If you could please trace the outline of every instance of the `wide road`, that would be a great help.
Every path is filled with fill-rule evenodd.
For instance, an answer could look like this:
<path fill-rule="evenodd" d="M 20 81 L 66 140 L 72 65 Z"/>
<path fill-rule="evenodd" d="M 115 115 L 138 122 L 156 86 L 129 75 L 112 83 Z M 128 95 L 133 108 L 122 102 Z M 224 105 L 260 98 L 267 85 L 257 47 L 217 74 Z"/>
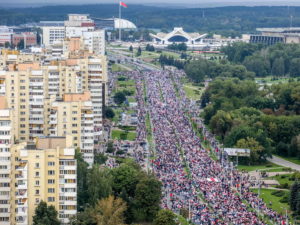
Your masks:
<path fill-rule="evenodd" d="M 298 171 L 300 171 L 300 165 L 296 164 L 291 162 L 275 156 L 273 154 L 272 158 L 268 158 L 268 162 L 269 161 L 273 163 L 284 167 L 288 167 Z"/>

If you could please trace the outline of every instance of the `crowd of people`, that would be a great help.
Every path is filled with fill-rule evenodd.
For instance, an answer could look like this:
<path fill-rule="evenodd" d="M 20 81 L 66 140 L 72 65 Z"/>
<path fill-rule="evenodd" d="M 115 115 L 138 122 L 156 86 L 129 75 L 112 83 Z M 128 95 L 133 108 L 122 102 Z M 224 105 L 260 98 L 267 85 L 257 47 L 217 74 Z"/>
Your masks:
<path fill-rule="evenodd" d="M 198 104 L 186 97 L 181 81 L 185 74 L 180 71 L 168 71 L 134 71 L 125 73 L 127 77 L 135 80 L 138 122 L 137 128 L 136 145 L 134 156 L 137 162 L 145 167 L 150 163 L 146 155 L 150 154 L 145 146 L 147 138 L 146 115 L 150 114 L 153 139 L 155 146 L 152 153 L 155 157 L 151 161 L 153 173 L 163 182 L 163 193 L 162 206 L 179 214 L 183 210 L 188 211 L 189 217 L 193 223 L 198 224 L 264 224 L 267 219 L 276 224 L 286 224 L 286 218 L 267 207 L 265 203 L 254 193 L 250 191 L 249 176 L 238 172 L 229 161 L 221 146 L 211 133 L 205 127 L 201 118 Z M 213 160 L 210 156 L 208 151 L 204 148 L 203 143 L 193 128 L 192 122 L 196 124 L 206 141 L 216 153 L 218 160 Z M 264 222 L 258 215 L 264 216 Z"/>
<path fill-rule="evenodd" d="M 254 193 L 249 190 L 250 185 L 247 177 L 235 170 L 228 160 L 225 153 L 220 154 L 222 150 L 219 144 L 204 126 L 201 119 L 196 120 L 198 127 L 202 129 L 204 137 L 216 151 L 219 155 L 219 160 L 215 161 L 211 159 L 206 149 L 202 146 L 202 142 L 195 132 L 192 126 L 191 121 L 195 115 L 200 115 L 194 110 L 198 110 L 195 103 L 190 101 L 186 96 L 180 80 L 184 74 L 179 71 L 174 72 L 166 71 L 145 72 L 141 73 L 135 72 L 134 79 L 136 80 L 138 108 L 139 116 L 140 121 L 138 125 L 138 137 L 142 139 L 146 139 L 146 133 L 145 116 L 148 110 L 151 120 L 153 136 L 155 144 L 155 158 L 152 163 L 153 170 L 157 177 L 162 181 L 164 189 L 164 196 L 162 200 L 162 206 L 172 210 L 178 214 L 183 208 L 189 211 L 189 216 L 195 224 L 265 224 L 259 217 L 258 213 L 277 224 L 285 224 L 285 218 L 272 210 L 266 207 L 265 203 Z M 144 100 L 145 96 L 147 100 L 147 105 Z M 139 162 L 144 159 L 138 159 Z M 143 95 L 145 90 L 146 96 Z"/>

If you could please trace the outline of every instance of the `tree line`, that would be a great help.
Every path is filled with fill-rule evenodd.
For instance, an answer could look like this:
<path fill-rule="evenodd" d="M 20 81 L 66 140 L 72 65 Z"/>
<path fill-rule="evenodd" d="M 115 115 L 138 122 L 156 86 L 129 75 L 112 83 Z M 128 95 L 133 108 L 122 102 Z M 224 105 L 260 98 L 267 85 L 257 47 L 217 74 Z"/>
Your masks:
<path fill-rule="evenodd" d="M 166 66 L 165 65 L 169 66 L 173 66 L 177 68 L 178 69 L 183 69 L 186 63 L 184 60 L 176 59 L 172 56 L 168 56 L 163 54 L 161 54 L 158 60 L 162 67 Z"/>
<path fill-rule="evenodd" d="M 300 26 L 300 18 L 296 16 L 299 15 L 300 7 L 275 6 L 269 7 L 260 6 L 254 7 L 243 7 L 239 6 L 227 7 L 199 8 L 189 8 L 177 9 L 136 5 L 132 4 L 124 13 L 125 18 L 130 20 L 135 23 L 137 27 L 150 29 L 154 28 L 170 30 L 179 25 L 189 32 L 216 32 L 223 35 L 235 37 L 243 33 L 254 32 L 257 27 L 290 27 L 290 16 L 293 16 L 293 26 Z M 18 25 L 22 23 L 34 22 L 50 20 L 64 20 L 67 12 L 90 14 L 92 17 L 101 18 L 109 18 L 118 17 L 118 7 L 114 4 L 95 4 L 93 5 L 77 5 L 51 6 L 24 8 L 4 9 L 0 11 L 0 23 L 4 25 Z M 139 34 L 134 38 L 140 38 Z"/>
<path fill-rule="evenodd" d="M 300 89 L 300 82 L 293 82 L 275 85 L 261 89 L 254 81 L 248 80 L 242 80 L 235 78 L 216 78 L 209 86 L 202 96 L 201 103 L 204 108 L 203 116 L 205 122 L 219 138 L 223 142 L 226 147 L 250 148 L 252 151 L 249 163 L 255 164 L 263 162 L 272 153 L 276 153 L 283 156 L 296 156 L 300 158 L 300 113 L 299 109 Z"/>
<path fill-rule="evenodd" d="M 185 66 L 184 69 L 187 75 L 193 82 L 198 83 L 204 81 L 205 78 L 228 77 L 238 78 L 243 80 L 246 79 L 251 79 L 255 77 L 254 73 L 250 71 L 248 71 L 246 67 L 242 65 L 232 64 L 225 60 L 222 60 L 219 62 L 214 61 L 205 59 L 197 59 L 199 60 L 188 61 Z"/>
<path fill-rule="evenodd" d="M 238 63 L 243 65 L 250 71 L 254 72 L 256 76 L 260 77 L 264 77 L 269 75 L 278 76 L 283 76 L 288 75 L 292 77 L 300 77 L 300 45 L 294 44 L 287 44 L 279 43 L 275 45 L 271 46 L 264 46 L 260 44 L 256 44 L 237 42 L 233 44 L 225 47 L 222 50 L 226 55 L 229 61 L 234 63 Z"/>

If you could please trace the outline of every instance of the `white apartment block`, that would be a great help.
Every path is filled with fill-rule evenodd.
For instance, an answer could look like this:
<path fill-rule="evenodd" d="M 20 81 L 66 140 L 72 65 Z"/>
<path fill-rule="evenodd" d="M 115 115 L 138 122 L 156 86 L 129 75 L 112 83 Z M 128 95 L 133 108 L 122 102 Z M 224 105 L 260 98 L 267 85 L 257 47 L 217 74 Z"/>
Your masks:
<path fill-rule="evenodd" d="M 48 46 L 53 44 L 58 41 L 63 40 L 65 37 L 65 27 L 63 26 L 50 26 L 50 22 L 48 26 L 44 26 L 40 27 L 42 28 L 43 35 L 42 36 L 42 42 L 44 46 Z"/>
<path fill-rule="evenodd" d="M 105 55 L 105 30 L 95 30 L 97 31 L 83 32 L 83 35 L 82 35 L 85 46 L 87 46 L 90 52 L 93 52 L 97 54 L 104 55 Z"/>
<path fill-rule="evenodd" d="M 0 97 L 0 225 L 10 225 L 11 218 L 11 214 L 12 210 L 10 205 L 12 196 L 15 194 L 11 189 L 12 178 L 11 175 L 12 170 L 11 159 L 11 146 L 13 143 L 13 133 L 12 120 L 11 122 L 12 117 L 11 110 L 8 109 L 5 103 L 5 97 Z"/>

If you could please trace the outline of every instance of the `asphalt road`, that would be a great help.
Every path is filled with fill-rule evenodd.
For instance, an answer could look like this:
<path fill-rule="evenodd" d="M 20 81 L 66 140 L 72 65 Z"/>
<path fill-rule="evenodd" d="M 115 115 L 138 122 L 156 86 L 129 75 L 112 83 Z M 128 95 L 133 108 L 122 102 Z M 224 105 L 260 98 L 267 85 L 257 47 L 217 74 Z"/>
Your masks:
<path fill-rule="evenodd" d="M 300 165 L 296 164 L 291 162 L 275 156 L 274 157 L 274 154 L 272 158 L 268 158 L 268 162 L 269 161 L 278 165 L 291 168 L 295 170 L 300 171 Z"/>

